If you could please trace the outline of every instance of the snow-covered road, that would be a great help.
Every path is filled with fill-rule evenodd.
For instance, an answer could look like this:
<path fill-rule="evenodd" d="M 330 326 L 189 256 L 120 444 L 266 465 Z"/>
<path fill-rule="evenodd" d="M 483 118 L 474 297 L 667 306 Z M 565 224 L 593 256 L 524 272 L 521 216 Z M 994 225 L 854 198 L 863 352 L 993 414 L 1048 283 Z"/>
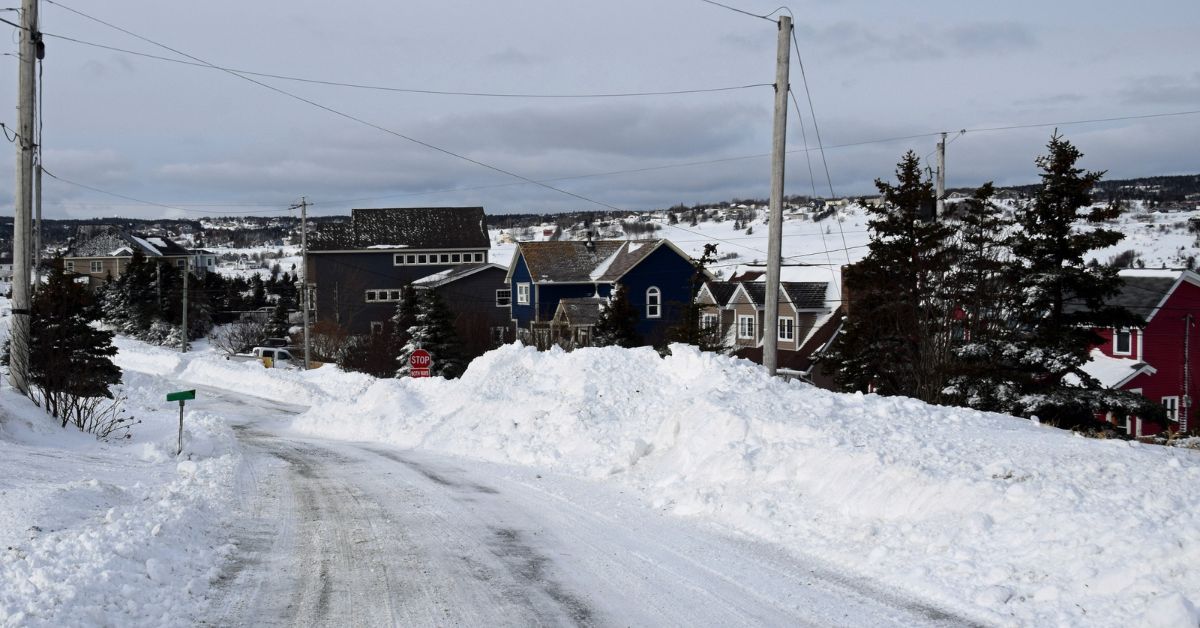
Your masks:
<path fill-rule="evenodd" d="M 378 444 L 331 441 L 297 436 L 269 419 L 235 425 L 246 451 L 239 491 L 243 496 L 241 523 L 232 533 L 239 545 L 238 560 L 219 589 L 212 625 L 468 625 L 623 625 L 628 626 L 701 625 L 964 625 L 965 620 L 797 558 L 771 545 L 743 539 L 660 512 L 606 484 Z M 215 391 L 205 391 L 196 407 L 233 416 L 281 417 L 299 408 Z"/>

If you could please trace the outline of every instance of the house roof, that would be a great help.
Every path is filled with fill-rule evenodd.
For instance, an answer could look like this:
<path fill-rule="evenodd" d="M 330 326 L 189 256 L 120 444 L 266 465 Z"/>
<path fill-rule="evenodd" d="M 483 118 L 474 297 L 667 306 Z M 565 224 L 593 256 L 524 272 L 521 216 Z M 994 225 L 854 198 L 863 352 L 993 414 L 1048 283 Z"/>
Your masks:
<path fill-rule="evenodd" d="M 1153 374 L 1158 371 L 1147 363 L 1133 359 L 1108 356 L 1098 349 L 1091 349 L 1089 361 L 1082 365 L 1081 369 L 1086 373 L 1097 380 L 1103 386 L 1107 388 L 1118 388 L 1143 372 Z M 1064 379 L 1067 383 L 1078 384 L 1079 380 L 1074 375 L 1068 374 Z"/>
<path fill-rule="evenodd" d="M 1200 276 L 1191 271 L 1122 271 L 1120 275 L 1123 282 L 1119 292 L 1106 300 L 1105 305 L 1123 307 L 1148 323 L 1162 305 L 1178 285 L 1185 280 L 1200 285 Z M 1085 310 L 1087 305 L 1069 301 L 1063 310 L 1069 313 Z"/>
<path fill-rule="evenodd" d="M 726 306 L 736 290 L 738 284 L 733 282 L 717 281 L 709 281 L 704 284 L 703 290 L 707 290 L 717 305 L 722 307 Z"/>
<path fill-rule="evenodd" d="M 79 230 L 76 240 L 69 248 L 65 257 L 120 257 L 131 256 L 135 250 L 140 249 L 146 257 L 189 256 L 188 250 L 165 237 L 128 233 L 110 225 L 90 225 Z"/>
<path fill-rule="evenodd" d="M 827 310 L 826 293 L 828 289 L 828 282 L 781 282 L 780 287 L 797 310 Z M 767 299 L 767 290 L 765 282 L 731 282 L 734 291 L 740 286 L 754 306 L 764 307 Z M 733 298 L 731 294 L 726 303 Z"/>
<path fill-rule="evenodd" d="M 614 283 L 667 240 L 626 241 L 622 240 L 601 240 L 591 242 L 591 247 L 586 241 L 520 242 L 514 261 L 519 257 L 523 258 L 534 283 Z"/>
<path fill-rule="evenodd" d="M 456 266 L 450 269 L 433 274 L 417 279 L 412 282 L 415 287 L 435 288 L 440 287 L 489 269 L 495 269 L 503 272 L 506 268 L 498 264 L 486 263 L 479 264 L 465 264 Z"/>
<path fill-rule="evenodd" d="M 602 308 L 608 301 L 602 297 L 588 297 L 584 298 L 566 298 L 560 300 L 555 316 L 556 319 L 563 319 L 572 326 L 586 326 L 595 325 L 599 319 Z"/>
<path fill-rule="evenodd" d="M 491 245 L 486 229 L 485 213 L 482 207 L 416 207 L 401 208 L 352 209 L 350 222 L 320 224 L 319 228 L 309 234 L 309 249 L 315 251 L 378 249 L 420 249 L 487 248 Z"/>

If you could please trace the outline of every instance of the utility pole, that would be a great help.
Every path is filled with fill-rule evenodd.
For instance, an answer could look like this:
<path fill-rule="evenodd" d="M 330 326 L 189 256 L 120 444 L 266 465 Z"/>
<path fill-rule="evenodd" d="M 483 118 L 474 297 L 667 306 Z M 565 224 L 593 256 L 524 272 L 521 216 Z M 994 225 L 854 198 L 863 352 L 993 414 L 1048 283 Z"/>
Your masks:
<path fill-rule="evenodd" d="M 793 20 L 787 16 L 781 16 L 778 23 L 777 64 L 775 88 L 775 98 L 771 182 L 769 207 L 768 256 L 766 284 L 763 354 L 763 364 L 770 375 L 775 375 L 777 370 L 778 311 L 779 307 L 784 186 L 787 108 L 790 84 L 789 79 L 790 44 Z"/>
<path fill-rule="evenodd" d="M 182 322 L 181 345 L 181 352 L 186 353 L 188 350 L 188 310 L 189 274 L 190 259 L 186 260 L 183 268 L 182 307 Z"/>
<path fill-rule="evenodd" d="M 33 290 L 36 293 L 40 286 L 42 242 L 42 180 L 41 147 L 39 143 L 38 149 L 37 162 L 34 173 L 34 186 L 35 190 L 34 197 L 34 220 L 32 236 L 33 249 L 32 260 L 34 277 Z"/>
<path fill-rule="evenodd" d="M 936 188 L 936 215 L 932 218 L 936 221 L 944 216 L 945 196 L 945 153 L 947 133 L 942 131 L 940 140 L 937 145 L 937 157 L 938 163 L 937 167 Z"/>
<path fill-rule="evenodd" d="M 37 0 L 22 0 L 22 26 L 20 30 L 18 89 L 18 127 L 14 205 L 12 310 L 13 318 L 11 334 L 10 384 L 24 395 L 28 390 L 30 335 L 30 237 L 31 229 L 34 141 L 35 85 L 35 69 L 38 39 Z"/>
<path fill-rule="evenodd" d="M 309 310 L 310 291 L 307 279 L 307 205 L 306 197 L 302 196 L 301 203 L 292 207 L 301 209 L 301 241 L 302 247 L 301 278 L 300 282 L 304 353 L 304 370 L 308 369 L 310 362 Z"/>

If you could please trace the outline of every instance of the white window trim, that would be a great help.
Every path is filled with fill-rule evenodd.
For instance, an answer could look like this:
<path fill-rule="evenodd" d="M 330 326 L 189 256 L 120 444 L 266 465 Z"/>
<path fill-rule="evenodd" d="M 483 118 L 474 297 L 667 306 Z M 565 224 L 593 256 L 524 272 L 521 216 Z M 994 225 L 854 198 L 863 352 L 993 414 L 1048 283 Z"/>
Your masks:
<path fill-rule="evenodd" d="M 383 333 L 383 322 L 379 321 L 370 321 L 370 333 L 373 335 L 378 335 Z"/>
<path fill-rule="evenodd" d="M 662 297 L 661 290 L 654 286 L 647 288 L 646 297 L 646 318 L 655 319 L 661 318 L 662 314 Z"/>
<path fill-rule="evenodd" d="M 777 340 L 794 341 L 795 339 L 795 319 L 791 317 L 778 317 L 778 332 Z M 787 334 L 785 337 L 785 330 Z M 785 320 L 787 324 L 785 326 Z"/>
<path fill-rule="evenodd" d="M 1165 396 L 1161 398 L 1161 403 L 1165 410 L 1169 421 L 1178 422 L 1180 417 L 1180 396 Z M 1172 401 L 1174 405 L 1168 406 L 1168 401 Z"/>
<path fill-rule="evenodd" d="M 393 253 L 393 266 L 410 266 L 453 265 L 473 263 L 481 263 L 486 261 L 486 253 L 481 251 L 410 251 Z M 452 261 L 454 256 L 459 256 L 459 262 Z M 423 256 L 426 261 L 419 261 L 419 256 Z M 448 261 L 439 261 L 445 255 Z M 408 257 L 412 257 L 413 261 L 408 261 Z"/>
<path fill-rule="evenodd" d="M 512 302 L 512 289 L 496 289 L 496 307 L 509 307 Z M 506 302 L 501 303 L 502 298 Z"/>
<path fill-rule="evenodd" d="M 712 329 L 717 327 L 719 318 L 716 314 L 708 313 L 702 313 L 700 319 L 700 325 L 701 329 Z"/>
<path fill-rule="evenodd" d="M 103 261 L 91 261 L 89 267 L 90 273 L 99 273 L 103 272 Z"/>
<path fill-rule="evenodd" d="M 1126 328 L 1113 328 L 1112 345 L 1113 355 L 1132 355 L 1133 351 L 1134 335 L 1133 330 Z M 1118 335 L 1122 333 L 1127 334 L 1129 344 L 1127 349 L 1123 351 L 1120 350 L 1118 346 Z"/>
<path fill-rule="evenodd" d="M 737 326 L 737 337 L 740 339 L 748 339 L 752 340 L 756 338 L 755 321 L 756 316 L 750 315 L 738 315 Z M 747 335 L 743 333 L 744 326 L 742 322 L 748 320 L 749 322 L 747 326 L 749 334 Z"/>
<path fill-rule="evenodd" d="M 67 272 L 75 272 L 75 261 L 64 261 L 64 270 Z"/>
<path fill-rule="evenodd" d="M 530 283 L 517 283 L 517 303 L 520 305 L 530 305 Z"/>
<path fill-rule="evenodd" d="M 403 293 L 401 289 L 371 289 L 364 291 L 364 302 L 369 303 L 380 303 L 399 302 Z"/>

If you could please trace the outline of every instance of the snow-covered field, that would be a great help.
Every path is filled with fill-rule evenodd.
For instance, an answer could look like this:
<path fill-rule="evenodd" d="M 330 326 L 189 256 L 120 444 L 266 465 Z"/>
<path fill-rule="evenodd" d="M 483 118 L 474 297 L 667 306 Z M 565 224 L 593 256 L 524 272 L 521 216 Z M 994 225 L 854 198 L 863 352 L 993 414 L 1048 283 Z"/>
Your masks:
<path fill-rule="evenodd" d="M 1013 417 L 928 405 L 910 399 L 840 394 L 770 379 L 752 364 L 678 347 L 665 359 L 650 350 L 588 349 L 567 353 L 508 346 L 476 360 L 461 380 L 377 380 L 327 367 L 308 372 L 269 371 L 251 363 L 229 362 L 210 354 L 171 364 L 178 354 L 125 344 L 123 360 L 174 368 L 182 379 L 313 406 L 293 423 L 297 430 L 319 436 L 386 443 L 571 474 L 629 488 L 666 513 L 712 521 L 985 620 L 1015 625 L 1194 626 L 1200 619 L 1200 495 L 1188 488 L 1200 485 L 1200 451 L 1083 438 Z"/>

